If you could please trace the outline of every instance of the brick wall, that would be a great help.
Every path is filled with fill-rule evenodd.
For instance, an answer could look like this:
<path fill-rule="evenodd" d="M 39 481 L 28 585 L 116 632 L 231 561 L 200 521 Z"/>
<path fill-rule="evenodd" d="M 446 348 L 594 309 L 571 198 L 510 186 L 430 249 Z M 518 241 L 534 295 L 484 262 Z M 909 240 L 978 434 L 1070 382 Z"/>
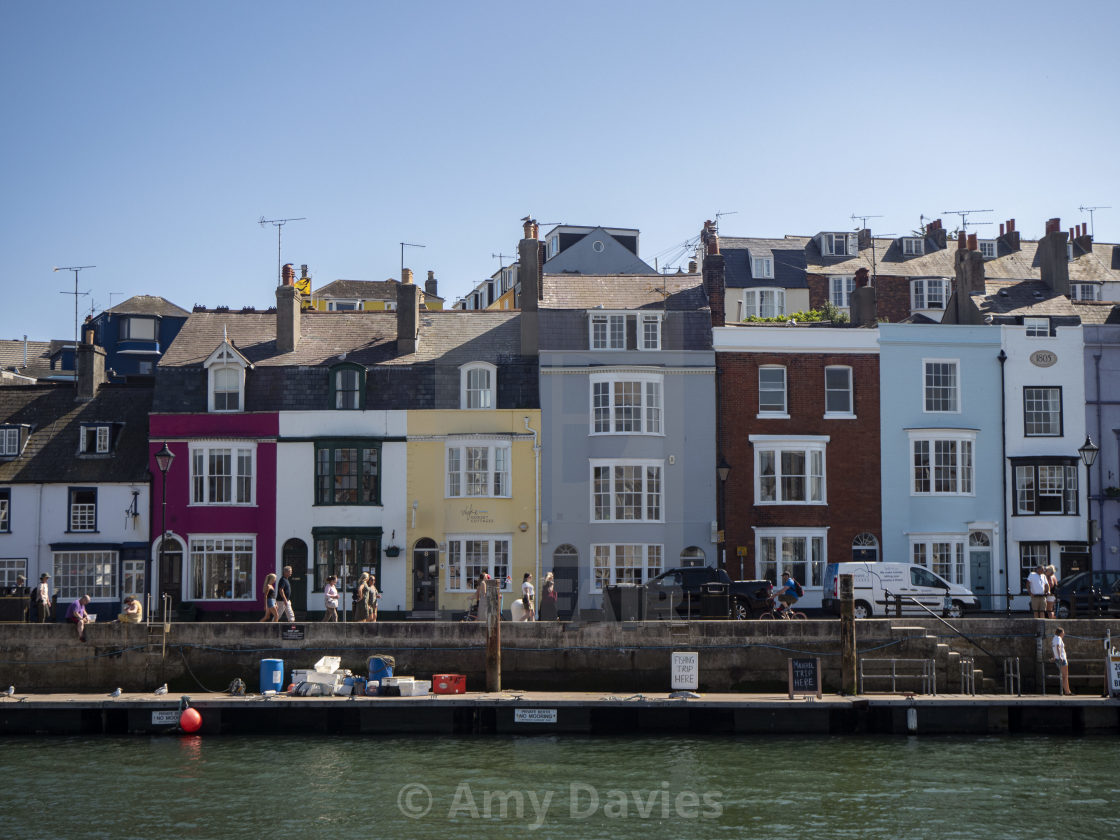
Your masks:
<path fill-rule="evenodd" d="M 878 318 L 887 320 L 893 323 L 901 322 L 910 316 L 910 277 L 884 275 L 879 274 L 873 283 L 877 293 L 877 304 Z M 818 308 L 830 299 L 829 276 L 808 273 L 807 280 L 810 292 L 810 307 L 814 309 Z"/>
<path fill-rule="evenodd" d="M 843 354 L 717 353 L 717 369 L 720 377 L 721 403 L 719 407 L 720 451 L 732 467 L 726 485 L 726 537 L 728 573 L 735 577 L 752 578 L 756 576 L 754 527 L 828 527 L 827 554 L 829 562 L 850 560 L 853 537 L 863 532 L 874 533 L 881 545 L 879 356 L 875 355 Z M 825 458 L 827 505 L 754 505 L 754 452 L 748 436 L 753 435 L 829 435 Z M 786 365 L 789 419 L 758 419 L 758 367 L 776 364 Z M 855 420 L 825 419 L 824 369 L 831 364 L 852 367 Z M 738 555 L 739 545 L 748 548 L 745 558 Z"/>

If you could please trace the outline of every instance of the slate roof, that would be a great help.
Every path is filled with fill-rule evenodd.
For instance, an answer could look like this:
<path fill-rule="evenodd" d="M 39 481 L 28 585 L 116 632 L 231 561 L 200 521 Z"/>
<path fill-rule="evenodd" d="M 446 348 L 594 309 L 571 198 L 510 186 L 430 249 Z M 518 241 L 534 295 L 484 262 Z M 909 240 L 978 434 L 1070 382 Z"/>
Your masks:
<path fill-rule="evenodd" d="M 50 368 L 51 342 L 47 341 L 26 341 L 27 365 L 24 364 L 25 341 L 21 340 L 0 340 L 0 369 L 11 371 L 15 371 L 23 375 L 38 378 L 48 378 L 52 373 Z"/>
<path fill-rule="evenodd" d="M 728 288 L 778 287 L 783 288 L 807 288 L 805 247 L 810 238 L 790 236 L 780 239 L 725 237 L 719 238 L 720 250 L 725 259 L 726 284 Z M 754 278 L 751 257 L 771 257 L 774 278 Z"/>
<path fill-rule="evenodd" d="M 0 458 L 0 483 L 74 483 L 145 482 L 149 481 L 147 452 L 148 436 L 148 413 L 151 407 L 153 391 L 151 386 L 110 384 L 103 386 L 92 400 L 77 403 L 73 385 L 51 384 L 0 388 L 0 423 L 30 425 L 30 433 L 20 455 L 14 458 Z M 83 423 L 109 423 L 114 425 L 112 455 L 78 456 L 80 428 Z"/>
<path fill-rule="evenodd" d="M 113 314 L 124 315 L 152 315 L 166 317 L 186 317 L 191 313 L 160 296 L 138 295 L 130 298 L 105 311 Z"/>
<path fill-rule="evenodd" d="M 571 274 L 561 275 L 543 275 L 543 296 L 539 304 L 540 309 L 564 309 L 585 310 L 599 307 L 610 310 L 660 309 L 670 311 L 696 311 L 709 309 L 707 298 L 702 285 L 702 277 L 698 274 L 609 275 L 603 276 Z"/>
<path fill-rule="evenodd" d="M 397 298 L 397 289 L 400 284 L 396 279 L 388 279 L 384 281 L 373 281 L 338 279 L 312 292 L 313 299 L 374 300 L 395 302 Z M 442 300 L 441 296 L 428 294 L 421 285 L 421 299 L 429 298 Z"/>

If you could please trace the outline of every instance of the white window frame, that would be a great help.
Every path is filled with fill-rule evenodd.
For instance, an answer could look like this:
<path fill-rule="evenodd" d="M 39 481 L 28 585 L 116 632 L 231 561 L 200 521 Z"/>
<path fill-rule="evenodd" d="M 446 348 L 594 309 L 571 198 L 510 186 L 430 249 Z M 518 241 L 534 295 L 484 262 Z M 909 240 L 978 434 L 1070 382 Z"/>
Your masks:
<path fill-rule="evenodd" d="M 67 489 L 67 518 L 68 532 L 79 533 L 94 533 L 98 531 L 98 515 L 99 493 L 97 487 L 83 486 L 72 486 Z M 92 493 L 94 502 L 74 502 L 74 496 L 76 492 Z"/>
<path fill-rule="evenodd" d="M 255 506 L 256 462 L 257 449 L 256 442 L 235 441 L 208 441 L 204 443 L 193 443 L 189 444 L 191 493 L 190 506 Z M 212 460 L 211 453 L 227 452 L 230 459 L 230 474 L 210 474 Z M 214 499 L 221 494 L 214 492 L 214 481 L 228 478 L 229 486 L 228 499 Z M 249 472 L 242 470 L 247 456 Z"/>
<path fill-rule="evenodd" d="M 473 592 L 478 584 L 469 572 L 474 572 L 474 578 L 484 571 L 499 582 L 499 589 L 504 592 L 512 592 L 513 556 L 513 534 L 449 534 L 446 538 L 446 565 L 445 592 Z M 468 543 L 476 543 L 473 547 L 475 563 L 468 562 Z M 485 559 L 477 552 L 480 544 L 484 544 L 486 549 Z"/>
<path fill-rule="evenodd" d="M 911 496 L 943 496 L 976 497 L 976 432 L 946 429 L 908 430 L 909 452 L 909 484 Z M 938 482 L 945 482 L 946 478 L 951 478 L 952 489 L 938 490 Z M 928 462 L 920 467 L 917 462 L 920 455 Z M 918 489 L 920 479 L 928 489 Z M 946 476 L 946 471 L 951 471 L 951 476 Z M 944 459 L 951 458 L 951 462 Z"/>
<path fill-rule="evenodd" d="M 56 597 L 59 603 L 71 601 L 88 594 L 93 601 L 116 600 L 118 596 L 117 585 L 118 552 L 102 550 L 69 550 L 52 552 L 52 584 L 56 591 Z"/>
<path fill-rule="evenodd" d="M 659 523 L 665 521 L 665 507 L 666 497 L 664 460 L 640 459 L 589 459 L 590 471 L 589 520 L 594 523 L 618 522 L 635 523 Z M 636 511 L 636 516 L 619 516 L 619 494 L 638 497 L 636 505 L 626 505 L 625 509 Z M 622 489 L 620 483 L 636 479 L 636 484 Z"/>
<path fill-rule="evenodd" d="M 589 349 L 600 351 L 621 351 L 626 349 L 626 312 L 614 312 L 594 311 L 589 314 Z"/>
<path fill-rule="evenodd" d="M 492 410 L 496 408 L 497 367 L 493 364 L 484 362 L 473 362 L 461 366 L 460 408 L 466 410 Z M 480 386 L 476 378 L 484 373 L 486 377 L 486 386 Z"/>
<path fill-rule="evenodd" d="M 654 543 L 592 543 L 590 549 L 591 566 L 590 589 L 591 594 L 601 594 L 606 590 L 604 585 L 625 584 L 644 584 L 665 570 L 665 554 L 663 545 Z"/>
<path fill-rule="evenodd" d="M 24 576 L 26 585 L 27 565 L 27 558 L 2 558 L 0 561 L 0 588 L 16 587 L 19 576 Z"/>
<path fill-rule="evenodd" d="M 631 372 L 592 373 L 589 378 L 590 395 L 589 430 L 590 435 L 664 435 L 664 376 L 660 374 Z M 637 386 L 638 402 L 631 404 L 622 402 L 624 386 Z M 625 412 L 634 412 L 629 417 Z"/>
<path fill-rule="evenodd" d="M 159 333 L 159 327 L 156 318 L 140 316 L 127 316 L 122 319 L 123 331 L 122 340 L 139 341 L 158 341 Z M 134 327 L 143 324 L 150 326 L 151 335 L 134 335 Z"/>
<path fill-rule="evenodd" d="M 1070 287 L 1070 296 L 1071 300 L 1093 302 L 1100 302 L 1102 299 L 1102 287 L 1094 283 L 1072 283 Z"/>
<path fill-rule="evenodd" d="M 959 359 L 937 358 L 924 358 L 922 362 L 922 405 L 923 413 L 950 414 L 960 414 L 962 409 L 962 395 Z M 953 382 L 951 386 L 942 384 L 929 384 L 930 373 L 936 373 L 930 370 L 930 365 L 949 365 L 952 369 Z M 947 408 L 930 408 L 931 397 L 937 399 L 937 392 L 930 389 L 952 389 L 946 393 L 951 394 L 953 406 Z"/>
<path fill-rule="evenodd" d="M 11 487 L 4 487 L 0 489 L 0 533 L 11 533 Z"/>
<path fill-rule="evenodd" d="M 1063 387 L 1055 385 L 1023 385 L 1023 428 L 1025 437 L 1063 437 L 1064 426 L 1063 409 Z M 1031 415 L 1044 418 L 1050 424 L 1047 431 L 1030 431 Z M 1039 400 L 1036 394 L 1033 399 L 1029 392 L 1047 392 L 1047 398 L 1056 393 L 1057 397 L 1057 403 L 1056 412 L 1042 406 L 1049 406 L 1051 399 Z M 1032 404 L 1039 407 L 1031 409 Z M 1035 425 L 1042 426 L 1037 421 Z"/>
<path fill-rule="evenodd" d="M 1079 491 L 1080 465 L 1070 460 L 1065 463 L 1040 463 L 1042 459 L 1025 463 L 1019 458 L 1012 465 L 1012 475 L 1014 498 L 1014 516 L 1079 516 L 1080 506 Z M 1042 510 L 1042 497 L 1059 499 L 1059 508 L 1055 510 Z"/>
<path fill-rule="evenodd" d="M 661 334 L 662 316 L 658 314 L 643 314 L 638 317 L 638 332 L 637 339 L 638 349 L 642 351 L 659 351 L 661 347 Z"/>
<path fill-rule="evenodd" d="M 904 256 L 919 256 L 924 254 L 924 240 L 919 237 L 902 237 L 902 248 Z"/>
<path fill-rule="evenodd" d="M 257 594 L 255 582 L 256 534 L 191 534 L 188 539 L 188 547 L 184 557 L 183 576 L 187 599 L 193 601 L 221 601 L 242 602 L 255 600 Z M 233 593 L 237 591 L 236 583 L 243 587 L 241 595 L 213 595 L 195 589 L 196 575 L 196 563 L 203 562 L 203 586 L 206 586 L 206 572 L 210 569 L 211 557 L 218 558 L 226 554 L 230 555 L 230 583 Z M 238 575 L 238 560 L 248 561 L 246 578 L 242 581 Z"/>
<path fill-rule="evenodd" d="M 953 584 L 965 585 L 967 572 L 966 559 L 967 534 L 914 534 L 909 536 L 909 562 L 919 566 Z"/>
<path fill-rule="evenodd" d="M 774 275 L 772 257 L 765 257 L 760 256 L 756 257 L 752 257 L 752 277 L 756 279 L 773 279 Z"/>
<path fill-rule="evenodd" d="M 360 300 L 342 299 L 328 299 L 327 304 L 327 311 L 335 312 L 356 311 L 361 311 L 364 303 Z"/>
<path fill-rule="evenodd" d="M 785 419 L 789 419 L 788 406 L 788 372 L 785 366 L 779 365 L 759 365 L 758 386 L 759 410 L 755 418 Z M 781 408 L 763 408 L 763 392 L 777 394 L 779 389 L 772 387 L 763 388 L 763 371 L 776 371 L 781 370 L 782 376 L 782 383 L 781 387 L 782 401 Z"/>
<path fill-rule="evenodd" d="M 122 599 L 129 595 L 139 598 L 143 598 L 145 591 L 145 581 L 147 561 L 143 559 L 129 559 L 121 561 L 121 582 L 120 595 Z"/>
<path fill-rule="evenodd" d="M 14 457 L 20 455 L 20 428 L 18 427 L 10 427 L 0 428 L 0 456 L 9 457 Z"/>
<path fill-rule="evenodd" d="M 910 285 L 911 297 L 911 311 L 944 310 L 949 296 L 949 281 L 945 278 L 917 278 L 912 280 Z M 931 293 L 935 287 L 939 292 L 940 302 L 936 304 L 932 301 L 935 296 Z"/>
<path fill-rule="evenodd" d="M 110 450 L 110 426 L 106 424 L 85 424 L 80 427 L 80 435 L 79 452 L 83 454 L 108 454 Z M 93 449 L 89 445 L 91 435 L 93 439 Z"/>
<path fill-rule="evenodd" d="M 998 255 L 998 244 L 997 240 L 978 240 L 978 249 L 984 259 L 995 259 Z"/>
<path fill-rule="evenodd" d="M 811 436 L 749 435 L 754 453 L 754 504 L 758 506 L 793 505 L 827 505 L 827 446 L 830 436 Z M 800 453 L 804 462 L 804 473 L 785 472 L 784 453 Z M 794 498 L 792 481 L 802 480 L 803 498 Z M 773 469 L 763 476 L 763 471 L 768 465 Z"/>
<path fill-rule="evenodd" d="M 850 296 L 855 287 L 855 275 L 829 275 L 829 301 L 839 309 L 850 309 Z"/>
<path fill-rule="evenodd" d="M 244 411 L 245 403 L 245 363 L 228 343 L 224 343 L 208 358 L 204 365 L 207 370 L 208 386 L 208 413 L 235 413 Z M 233 369 L 237 376 L 237 408 L 217 408 L 217 371 Z M 233 393 L 232 389 L 224 388 L 220 393 Z"/>
<path fill-rule="evenodd" d="M 830 365 L 825 367 L 824 372 L 825 406 L 824 419 L 852 419 L 856 417 L 854 410 L 854 374 L 852 366 L 840 365 Z M 847 394 L 847 410 L 829 410 L 829 395 L 840 393 Z M 842 371 L 846 372 L 847 380 L 846 387 L 842 388 L 830 387 L 829 376 L 830 371 L 834 373 Z"/>
<path fill-rule="evenodd" d="M 745 289 L 742 294 L 740 321 L 748 317 L 763 318 L 771 318 L 786 315 L 785 294 L 785 289 L 774 287 L 761 287 L 753 289 Z"/>
<path fill-rule="evenodd" d="M 1050 337 L 1050 320 L 1046 317 L 1024 317 L 1023 322 L 1026 337 L 1042 338 L 1046 338 Z"/>
<path fill-rule="evenodd" d="M 858 236 L 854 233 L 831 232 L 821 234 L 821 246 L 822 254 L 826 256 L 855 256 L 858 252 Z"/>
<path fill-rule="evenodd" d="M 823 574 L 828 562 L 828 528 L 766 527 L 754 527 L 755 539 L 756 575 L 777 585 L 784 578 L 780 577 L 788 570 L 805 590 L 821 589 L 823 585 Z M 786 551 L 788 542 L 791 553 L 798 542 L 803 544 L 804 559 L 787 562 Z"/>
<path fill-rule="evenodd" d="M 503 440 L 469 439 L 456 438 L 447 442 L 445 449 L 445 498 L 508 498 L 512 496 L 511 468 L 512 450 L 511 442 Z"/>
<path fill-rule="evenodd" d="M 559 235 L 554 235 L 548 239 L 548 254 L 546 259 L 550 259 L 556 256 L 559 252 Z"/>

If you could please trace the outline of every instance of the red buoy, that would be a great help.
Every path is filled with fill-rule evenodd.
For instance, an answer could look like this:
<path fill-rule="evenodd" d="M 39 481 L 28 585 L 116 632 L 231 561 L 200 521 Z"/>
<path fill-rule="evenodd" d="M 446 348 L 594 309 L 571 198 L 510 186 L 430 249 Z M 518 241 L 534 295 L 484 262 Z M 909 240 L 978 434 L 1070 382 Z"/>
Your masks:
<path fill-rule="evenodd" d="M 196 732 L 201 728 L 202 722 L 201 714 L 194 707 L 188 707 L 180 714 L 180 726 L 185 732 L 192 733 Z"/>

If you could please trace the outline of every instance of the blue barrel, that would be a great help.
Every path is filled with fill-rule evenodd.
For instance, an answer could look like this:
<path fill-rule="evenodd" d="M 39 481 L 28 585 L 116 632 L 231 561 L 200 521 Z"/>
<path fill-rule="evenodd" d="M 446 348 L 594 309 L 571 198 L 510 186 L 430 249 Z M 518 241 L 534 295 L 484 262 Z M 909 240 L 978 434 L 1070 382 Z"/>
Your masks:
<path fill-rule="evenodd" d="M 369 662 L 369 680 L 376 680 L 381 681 L 388 677 L 393 677 L 393 665 L 388 661 L 386 657 L 372 656 Z"/>
<path fill-rule="evenodd" d="M 284 661 L 281 659 L 263 659 L 260 664 L 260 692 L 263 693 L 268 690 L 273 690 L 279 692 L 283 690 Z"/>

